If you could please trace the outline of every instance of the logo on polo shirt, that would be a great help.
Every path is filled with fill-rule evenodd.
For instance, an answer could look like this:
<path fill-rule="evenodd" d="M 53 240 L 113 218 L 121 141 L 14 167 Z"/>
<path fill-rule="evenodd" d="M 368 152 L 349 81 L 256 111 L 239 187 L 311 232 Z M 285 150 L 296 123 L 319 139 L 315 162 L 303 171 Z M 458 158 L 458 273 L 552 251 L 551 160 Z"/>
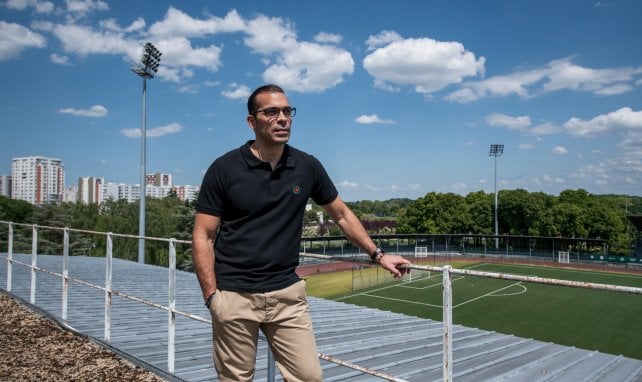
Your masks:
<path fill-rule="evenodd" d="M 296 185 L 292 188 L 292 192 L 296 195 L 298 195 L 301 191 L 301 190 L 300 186 Z"/>

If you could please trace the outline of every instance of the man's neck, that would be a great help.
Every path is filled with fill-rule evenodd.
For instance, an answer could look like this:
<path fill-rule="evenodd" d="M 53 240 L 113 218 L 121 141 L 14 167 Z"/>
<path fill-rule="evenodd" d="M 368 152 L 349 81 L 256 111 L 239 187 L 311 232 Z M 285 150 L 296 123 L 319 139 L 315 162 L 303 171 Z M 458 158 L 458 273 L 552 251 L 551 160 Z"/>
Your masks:
<path fill-rule="evenodd" d="M 267 144 L 255 141 L 250 147 L 253 154 L 262 161 L 270 163 L 272 169 L 275 169 L 282 155 L 284 150 L 285 144 Z"/>

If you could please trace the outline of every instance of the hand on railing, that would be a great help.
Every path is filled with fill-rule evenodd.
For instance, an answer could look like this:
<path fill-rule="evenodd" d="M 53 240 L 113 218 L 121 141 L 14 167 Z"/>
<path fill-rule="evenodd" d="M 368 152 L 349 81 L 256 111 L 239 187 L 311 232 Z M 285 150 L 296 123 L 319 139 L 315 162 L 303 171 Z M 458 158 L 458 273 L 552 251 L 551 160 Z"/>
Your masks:
<path fill-rule="evenodd" d="M 396 278 L 401 278 L 405 274 L 410 272 L 410 268 L 404 265 L 411 265 L 411 262 L 401 256 L 387 253 L 379 259 L 379 263 L 382 267 L 390 272 Z"/>

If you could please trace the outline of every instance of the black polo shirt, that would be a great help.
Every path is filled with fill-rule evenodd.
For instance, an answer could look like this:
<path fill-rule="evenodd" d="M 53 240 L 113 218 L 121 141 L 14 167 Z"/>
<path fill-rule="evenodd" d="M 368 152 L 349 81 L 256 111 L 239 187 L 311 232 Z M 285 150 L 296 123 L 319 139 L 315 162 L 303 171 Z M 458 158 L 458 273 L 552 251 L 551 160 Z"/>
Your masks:
<path fill-rule="evenodd" d="M 284 288 L 298 281 L 295 269 L 298 264 L 303 218 L 307 202 L 310 197 L 319 205 L 329 204 L 337 197 L 338 192 L 320 162 L 309 154 L 286 145 L 281 159 L 273 172 L 269 163 L 261 161 L 252 154 L 250 147 L 252 140 L 237 149 L 230 151 L 214 161 L 204 176 L 196 206 L 198 212 L 219 216 L 222 222 L 215 242 L 215 271 L 218 289 L 242 292 L 266 292 Z"/>

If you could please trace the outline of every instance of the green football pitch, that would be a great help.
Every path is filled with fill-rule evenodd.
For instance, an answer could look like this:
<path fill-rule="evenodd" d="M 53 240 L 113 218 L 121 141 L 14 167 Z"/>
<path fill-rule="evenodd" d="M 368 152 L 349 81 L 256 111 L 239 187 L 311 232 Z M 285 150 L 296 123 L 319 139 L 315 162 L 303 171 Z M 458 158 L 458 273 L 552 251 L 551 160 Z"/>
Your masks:
<path fill-rule="evenodd" d="M 642 296 L 628 293 L 566 287 L 502 280 L 483 277 L 453 275 L 453 324 L 477 328 L 612 354 L 642 359 Z M 405 280 L 356 291 L 337 290 L 338 294 L 330 296 L 323 292 L 324 285 L 345 285 L 345 278 L 354 278 L 354 271 L 327 275 L 317 275 L 307 278 L 311 295 L 319 295 L 343 302 L 441 321 L 442 317 L 442 275 L 439 271 L 421 275 L 413 274 L 412 280 L 406 276 Z M 607 284 L 642 287 L 642 275 L 637 275 L 556 267 L 530 266 L 511 264 L 471 263 L 459 266 L 480 271 L 504 273 Z"/>

